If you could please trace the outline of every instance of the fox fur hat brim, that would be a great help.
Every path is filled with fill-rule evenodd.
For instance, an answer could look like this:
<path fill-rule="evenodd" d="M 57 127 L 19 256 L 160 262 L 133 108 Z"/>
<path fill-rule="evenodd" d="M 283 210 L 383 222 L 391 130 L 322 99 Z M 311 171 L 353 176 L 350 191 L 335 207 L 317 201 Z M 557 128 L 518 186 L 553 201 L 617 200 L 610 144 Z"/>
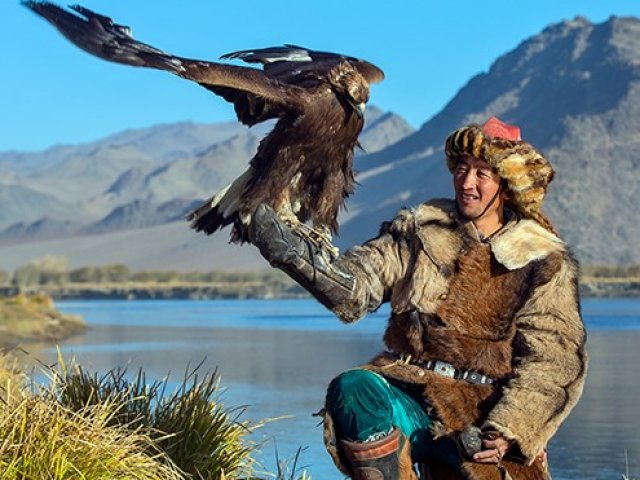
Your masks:
<path fill-rule="evenodd" d="M 461 157 L 468 156 L 484 159 L 506 183 L 507 188 L 511 193 L 506 203 L 523 216 L 536 221 L 549 230 L 554 231 L 553 227 L 541 210 L 543 201 L 549 184 L 554 176 L 554 169 L 545 157 L 531 145 L 524 141 L 490 136 L 484 132 L 482 126 L 473 124 L 457 130 L 450 134 L 445 143 L 445 152 L 448 168 L 453 173 Z"/>

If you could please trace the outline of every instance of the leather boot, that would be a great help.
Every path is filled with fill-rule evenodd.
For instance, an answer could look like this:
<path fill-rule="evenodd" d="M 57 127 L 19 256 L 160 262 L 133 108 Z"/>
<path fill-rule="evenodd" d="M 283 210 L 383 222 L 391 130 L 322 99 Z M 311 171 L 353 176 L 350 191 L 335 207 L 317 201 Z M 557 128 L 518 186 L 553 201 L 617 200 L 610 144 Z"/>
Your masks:
<path fill-rule="evenodd" d="M 353 442 L 344 440 L 340 440 L 340 449 L 349 461 L 353 474 L 353 480 L 417 480 L 412 461 L 410 443 L 397 427 L 391 433 L 382 439 L 370 442 Z"/>

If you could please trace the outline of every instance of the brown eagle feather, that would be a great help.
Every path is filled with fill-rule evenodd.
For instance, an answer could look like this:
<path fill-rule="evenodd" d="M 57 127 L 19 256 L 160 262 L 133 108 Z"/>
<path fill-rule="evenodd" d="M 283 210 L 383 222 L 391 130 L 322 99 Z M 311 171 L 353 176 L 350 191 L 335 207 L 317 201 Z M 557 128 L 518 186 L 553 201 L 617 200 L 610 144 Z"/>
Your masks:
<path fill-rule="evenodd" d="M 108 17 L 97 14 L 81 6 L 71 6 L 74 13 L 44 1 L 26 1 L 22 3 L 50 22 L 68 39 L 83 50 L 108 61 L 164 70 L 197 83 L 233 104 L 239 121 L 249 126 L 270 119 L 277 119 L 275 127 L 260 143 L 247 171 L 227 187 L 189 214 L 193 229 L 210 234 L 233 222 L 232 240 L 246 240 L 246 229 L 252 213 L 259 204 L 266 203 L 279 213 L 296 215 L 301 222 L 311 221 L 315 227 L 325 227 L 336 233 L 338 211 L 354 188 L 353 152 L 364 123 L 363 108 L 369 97 L 369 83 L 382 81 L 384 74 L 378 67 L 366 61 L 333 53 L 314 51 L 293 45 L 235 52 L 220 57 L 262 64 L 263 70 L 247 67 L 176 57 L 134 39 L 128 27 L 116 24 Z"/>

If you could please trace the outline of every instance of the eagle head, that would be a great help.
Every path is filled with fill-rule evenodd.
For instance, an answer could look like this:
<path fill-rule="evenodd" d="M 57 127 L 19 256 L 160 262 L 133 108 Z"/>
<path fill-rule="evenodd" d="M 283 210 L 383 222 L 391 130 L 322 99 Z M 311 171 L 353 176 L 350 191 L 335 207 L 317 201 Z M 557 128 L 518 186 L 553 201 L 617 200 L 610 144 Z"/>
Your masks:
<path fill-rule="evenodd" d="M 328 78 L 329 83 L 338 97 L 346 101 L 361 118 L 364 115 L 365 105 L 369 98 L 370 91 L 368 83 L 362 74 L 349 62 L 345 60 L 336 65 L 329 73 Z"/>

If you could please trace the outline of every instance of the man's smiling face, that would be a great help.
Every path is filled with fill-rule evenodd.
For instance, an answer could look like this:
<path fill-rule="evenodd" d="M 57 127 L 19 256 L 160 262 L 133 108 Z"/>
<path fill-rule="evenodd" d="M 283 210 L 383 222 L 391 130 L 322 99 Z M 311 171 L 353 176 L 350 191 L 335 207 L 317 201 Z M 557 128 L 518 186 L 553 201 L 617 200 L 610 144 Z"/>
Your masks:
<path fill-rule="evenodd" d="M 485 160 L 470 156 L 466 156 L 459 159 L 453 175 L 453 183 L 456 201 L 460 213 L 469 219 L 473 220 L 480 216 L 491 216 L 502 210 L 504 203 L 504 192 L 499 192 L 501 179 L 492 169 Z"/>

